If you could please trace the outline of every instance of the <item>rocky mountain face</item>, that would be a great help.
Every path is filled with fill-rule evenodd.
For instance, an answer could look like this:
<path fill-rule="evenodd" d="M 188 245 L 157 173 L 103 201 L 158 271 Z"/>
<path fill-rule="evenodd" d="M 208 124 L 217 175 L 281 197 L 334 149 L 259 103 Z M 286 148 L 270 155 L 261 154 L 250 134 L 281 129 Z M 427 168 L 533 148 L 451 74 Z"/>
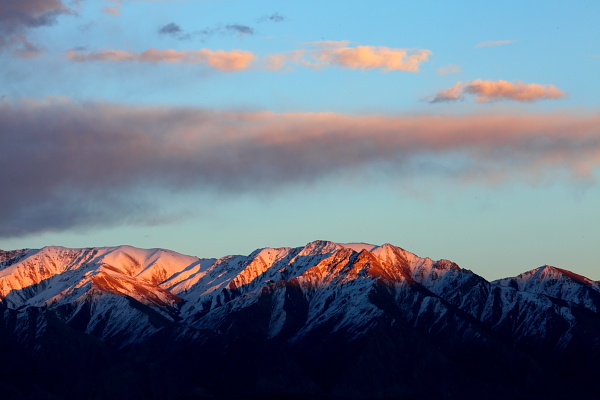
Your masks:
<path fill-rule="evenodd" d="M 49 247 L 38 250 L 0 251 L 0 399 L 329 399 L 600 399 L 600 389 L 595 381 L 600 374 L 600 283 L 565 270 L 546 265 L 515 277 L 491 282 L 449 261 L 422 258 L 393 245 L 343 244 L 317 241 L 298 248 L 259 249 L 247 256 L 229 256 L 218 259 L 200 259 L 161 249 L 144 250 L 131 247 L 72 249 Z"/>

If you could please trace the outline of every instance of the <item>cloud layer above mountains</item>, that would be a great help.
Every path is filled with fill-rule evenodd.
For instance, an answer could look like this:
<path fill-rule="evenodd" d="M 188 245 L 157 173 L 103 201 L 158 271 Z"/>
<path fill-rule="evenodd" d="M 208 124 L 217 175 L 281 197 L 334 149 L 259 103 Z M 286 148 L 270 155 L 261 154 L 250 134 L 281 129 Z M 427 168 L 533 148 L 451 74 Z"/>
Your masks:
<path fill-rule="evenodd" d="M 230 194 L 255 193 L 305 185 L 336 173 L 350 173 L 369 167 L 381 168 L 393 179 L 432 173 L 423 163 L 424 158 L 435 159 L 439 166 L 437 171 L 457 179 L 489 182 L 533 178 L 562 171 L 574 176 L 589 177 L 600 162 L 600 115 L 551 114 L 437 116 L 429 115 L 407 116 L 364 115 L 356 116 L 331 113 L 291 113 L 216 111 L 192 108 L 138 107 L 116 104 L 88 103 L 78 104 L 54 99 L 47 101 L 2 102 L 0 106 L 0 131 L 8 133 L 0 137 L 0 168 L 8 173 L 0 175 L 0 186 L 10 189 L 11 196 L 0 196 L 0 237 L 120 223 L 125 217 L 144 224 L 155 221 L 153 202 L 138 194 L 146 189 L 166 192 L 193 190 Z M 459 157 L 459 165 L 443 161 Z"/>

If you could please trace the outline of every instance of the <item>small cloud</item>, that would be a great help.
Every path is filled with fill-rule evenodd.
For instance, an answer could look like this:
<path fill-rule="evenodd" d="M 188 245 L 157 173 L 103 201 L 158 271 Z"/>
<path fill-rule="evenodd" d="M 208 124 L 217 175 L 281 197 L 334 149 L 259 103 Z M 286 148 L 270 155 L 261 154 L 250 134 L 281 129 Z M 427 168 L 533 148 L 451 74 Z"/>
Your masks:
<path fill-rule="evenodd" d="M 478 44 L 473 47 L 476 47 L 474 48 L 499 46 L 517 42 L 516 40 L 502 40 L 500 41 L 485 41 Z"/>
<path fill-rule="evenodd" d="M 512 100 L 522 102 L 534 102 L 546 99 L 558 99 L 563 98 L 567 95 L 554 85 L 548 84 L 543 85 L 535 83 L 527 84 L 521 81 L 516 81 L 510 82 L 502 80 L 494 81 L 484 81 L 479 79 L 466 84 L 463 92 L 475 95 L 477 102 L 489 102 L 503 100 Z"/>
<path fill-rule="evenodd" d="M 600 54 L 594 54 L 596 55 L 592 55 L 589 57 L 596 58 L 600 58 Z"/>
<path fill-rule="evenodd" d="M 183 33 L 181 27 L 173 22 L 170 23 L 165 25 L 159 28 L 158 31 L 159 34 L 166 34 L 175 35 Z"/>
<path fill-rule="evenodd" d="M 439 67 L 437 70 L 437 74 L 443 76 L 451 74 L 460 73 L 462 72 L 459 65 L 455 64 L 448 64 L 450 65 Z"/>
<path fill-rule="evenodd" d="M 254 30 L 250 27 L 245 25 L 237 24 L 230 24 L 232 25 L 227 25 L 225 26 L 225 30 L 230 33 L 236 34 L 239 36 L 237 37 L 242 37 L 246 35 L 252 35 L 254 34 Z"/>
<path fill-rule="evenodd" d="M 256 20 L 258 23 L 271 22 L 281 22 L 286 20 L 287 18 L 276 12 L 270 15 L 265 15 Z"/>
<path fill-rule="evenodd" d="M 463 99 L 462 88 L 462 83 L 459 81 L 452 87 L 443 90 L 438 92 L 435 96 L 430 102 L 431 104 L 461 100 Z"/>
<path fill-rule="evenodd" d="M 225 35 L 236 35 L 240 38 L 246 35 L 252 35 L 255 33 L 254 29 L 246 25 L 238 24 L 234 24 L 220 25 L 216 27 L 203 29 L 190 32 L 186 32 L 177 24 L 172 22 L 158 28 L 158 34 L 169 35 L 179 40 L 189 40 L 195 37 L 199 37 L 202 42 L 206 41 L 207 38 L 216 34 Z"/>
<path fill-rule="evenodd" d="M 542 100 L 553 99 L 558 99 L 566 97 L 566 93 L 552 84 L 543 84 L 532 83 L 528 84 L 518 80 L 511 82 L 502 80 L 494 81 L 477 79 L 466 83 L 457 82 L 453 87 L 445 89 L 437 93 L 431 102 L 431 104 L 461 100 L 465 94 L 470 94 L 475 96 L 475 101 L 479 103 L 492 102 L 503 100 L 508 100 L 531 103 Z"/>

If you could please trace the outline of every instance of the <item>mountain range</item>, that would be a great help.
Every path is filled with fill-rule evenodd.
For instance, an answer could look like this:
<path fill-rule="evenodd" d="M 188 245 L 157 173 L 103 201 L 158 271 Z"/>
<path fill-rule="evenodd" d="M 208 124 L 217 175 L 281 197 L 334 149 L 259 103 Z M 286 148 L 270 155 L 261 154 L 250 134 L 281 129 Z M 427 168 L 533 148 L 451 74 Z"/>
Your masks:
<path fill-rule="evenodd" d="M 340 400 L 377 399 L 600 399 L 600 283 L 569 271 L 546 265 L 513 277 L 490 281 L 450 261 L 422 258 L 397 246 L 316 241 L 299 248 L 261 248 L 246 256 L 237 255 L 214 259 L 193 257 L 162 249 L 141 249 L 128 246 L 74 249 L 53 246 L 40 249 L 0 251 L 0 399 L 188 399 L 307 399 Z"/>

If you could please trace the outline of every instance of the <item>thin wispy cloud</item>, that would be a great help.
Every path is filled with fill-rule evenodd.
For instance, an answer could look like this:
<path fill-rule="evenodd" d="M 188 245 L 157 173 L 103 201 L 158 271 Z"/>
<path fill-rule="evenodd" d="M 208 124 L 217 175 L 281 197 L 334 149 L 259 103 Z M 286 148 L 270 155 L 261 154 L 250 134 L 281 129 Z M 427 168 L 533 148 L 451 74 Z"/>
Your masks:
<path fill-rule="evenodd" d="M 247 35 L 254 35 L 255 33 L 254 29 L 249 26 L 241 24 L 232 24 L 220 25 L 215 27 L 192 31 L 186 31 L 177 24 L 173 22 L 159 27 L 157 31 L 159 35 L 167 35 L 175 38 L 179 40 L 188 40 L 198 38 L 204 42 L 212 36 L 217 35 L 225 36 L 228 35 L 234 35 L 240 38 L 242 38 Z"/>
<path fill-rule="evenodd" d="M 516 40 L 502 40 L 498 41 L 487 41 L 481 42 L 474 46 L 476 48 L 487 47 L 500 46 L 509 44 L 517 42 Z"/>
<path fill-rule="evenodd" d="M 458 81 L 453 87 L 444 89 L 436 94 L 430 102 L 431 104 L 462 100 L 465 94 L 475 95 L 475 101 L 480 103 L 493 102 L 507 100 L 533 103 L 541 100 L 558 99 L 565 98 L 567 93 L 551 84 L 525 83 L 517 80 L 512 82 L 501 80 L 495 81 L 478 79 L 473 81 L 463 83 Z"/>
<path fill-rule="evenodd" d="M 451 74 L 460 73 L 462 72 L 459 65 L 455 64 L 451 64 L 437 68 L 437 74 L 443 76 Z"/>
<path fill-rule="evenodd" d="M 94 52 L 80 51 L 74 48 L 66 51 L 65 56 L 69 59 L 76 62 L 91 62 L 95 61 L 114 62 L 125 62 L 160 63 L 169 63 L 202 64 L 214 69 L 226 72 L 231 72 L 243 70 L 249 68 L 251 63 L 257 58 L 252 52 L 241 50 L 233 50 L 229 51 L 208 49 L 190 50 L 159 49 L 151 48 L 140 53 L 131 51 L 119 50 L 105 49 Z"/>
<path fill-rule="evenodd" d="M 0 187 L 10 187 L 11 196 L 0 196 L 0 237 L 118 224 L 124 220 L 149 221 L 160 208 L 152 200 L 159 192 L 196 191 L 235 195 L 278 190 L 283 187 L 300 187 L 335 174 L 353 174 L 359 169 L 377 166 L 397 179 L 426 176 L 432 172 L 420 162 L 430 156 L 439 161 L 449 160 L 442 175 L 459 180 L 484 183 L 540 178 L 562 171 L 575 178 L 591 179 L 592 171 L 600 165 L 600 116 L 563 113 L 521 115 L 401 116 L 370 115 L 358 116 L 329 113 L 290 113 L 217 111 L 196 108 L 136 107 L 122 104 L 74 103 L 63 98 L 44 101 L 0 102 L 0 154 L 1 164 L 11 166 L 7 173 L 0 174 Z M 454 158 L 458 153 L 464 161 L 458 169 Z M 149 187 L 154 191 L 154 196 L 141 196 Z"/>
<path fill-rule="evenodd" d="M 275 13 L 268 15 L 264 15 L 256 20 L 258 23 L 271 22 L 281 22 L 286 20 L 287 18 L 280 14 L 276 12 Z"/>

